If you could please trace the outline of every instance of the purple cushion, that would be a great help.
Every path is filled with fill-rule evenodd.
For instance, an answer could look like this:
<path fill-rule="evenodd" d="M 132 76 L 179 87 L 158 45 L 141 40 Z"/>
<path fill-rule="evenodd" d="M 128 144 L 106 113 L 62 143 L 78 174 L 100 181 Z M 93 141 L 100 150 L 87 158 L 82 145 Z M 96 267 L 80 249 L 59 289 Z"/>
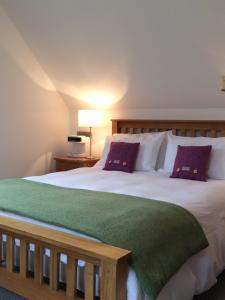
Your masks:
<path fill-rule="evenodd" d="M 207 146 L 181 146 L 179 145 L 177 149 L 177 153 L 175 161 L 172 175 L 169 177 L 174 178 L 180 178 L 194 180 L 202 181 L 206 181 L 207 177 L 207 172 L 210 155 L 210 154 L 212 147 L 211 145 Z"/>
<path fill-rule="evenodd" d="M 103 170 L 108 170 L 121 171 L 130 173 L 133 172 L 138 152 L 140 143 L 136 143 L 116 142 L 112 142 L 110 146 L 110 150 L 104 167 Z"/>

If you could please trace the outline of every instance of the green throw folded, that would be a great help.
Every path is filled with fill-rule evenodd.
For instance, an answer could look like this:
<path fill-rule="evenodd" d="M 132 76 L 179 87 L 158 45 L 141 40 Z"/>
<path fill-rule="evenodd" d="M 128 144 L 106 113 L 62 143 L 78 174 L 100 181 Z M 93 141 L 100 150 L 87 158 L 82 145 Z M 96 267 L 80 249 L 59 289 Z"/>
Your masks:
<path fill-rule="evenodd" d="M 22 179 L 0 180 L 0 210 L 10 212 L 26 217 L 79 232 L 98 239 L 103 242 L 111 245 L 131 250 L 133 254 L 130 265 L 135 271 L 140 284 L 145 292 L 149 295 L 150 299 L 155 299 L 163 287 L 188 258 L 208 246 L 207 240 L 199 223 L 188 211 L 179 206 L 165 202 L 118 194 L 77 189 L 62 188 L 55 186 L 41 183 L 37 183 Z"/>

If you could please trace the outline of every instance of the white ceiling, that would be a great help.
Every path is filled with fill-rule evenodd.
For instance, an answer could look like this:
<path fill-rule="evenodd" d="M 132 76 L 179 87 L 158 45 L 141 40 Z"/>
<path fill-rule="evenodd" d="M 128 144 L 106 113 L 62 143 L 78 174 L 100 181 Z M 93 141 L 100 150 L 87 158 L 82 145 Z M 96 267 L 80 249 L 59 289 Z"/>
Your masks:
<path fill-rule="evenodd" d="M 124 108 L 225 108 L 225 94 L 219 91 L 220 76 L 225 75 L 225 0 L 92 0 L 0 0 L 0 3 L 16 26 L 29 47 L 58 90 L 70 106 L 85 105 L 79 100 L 90 91 L 97 90 L 108 94 L 120 101 L 113 107 Z"/>

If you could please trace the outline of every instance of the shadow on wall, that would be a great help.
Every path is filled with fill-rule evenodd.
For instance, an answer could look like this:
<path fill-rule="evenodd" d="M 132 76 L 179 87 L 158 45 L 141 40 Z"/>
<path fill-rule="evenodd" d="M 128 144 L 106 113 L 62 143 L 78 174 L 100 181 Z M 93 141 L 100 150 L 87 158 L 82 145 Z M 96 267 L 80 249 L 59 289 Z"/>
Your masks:
<path fill-rule="evenodd" d="M 53 170 L 52 155 L 65 153 L 66 149 L 66 138 L 69 132 L 69 112 L 63 100 L 56 91 L 51 81 L 42 68 L 11 21 L 0 7 L 0 64 L 2 72 L 0 72 L 0 96 L 1 100 L 0 119 L 0 138 L 1 142 L 0 159 L 0 178 L 19 177 L 34 175 L 40 175 Z"/>
<path fill-rule="evenodd" d="M 49 91 L 57 91 L 68 96 L 72 97 L 71 101 L 75 104 L 77 100 L 85 103 L 88 105 L 95 107 L 106 107 L 118 102 L 123 98 L 127 91 L 128 87 L 128 73 L 126 65 L 126 60 L 124 55 L 124 63 L 114 64 L 108 63 L 108 72 L 96 70 L 92 64 L 88 59 L 84 59 L 84 53 L 79 60 L 82 65 L 83 74 L 77 82 L 76 86 L 56 79 L 51 80 L 45 72 L 29 48 L 13 23 L 7 15 L 3 8 L 0 7 L 0 36 L 4 37 L 4 39 L 0 39 L 0 44 L 6 52 L 20 67 L 26 75 L 27 75 L 39 86 Z"/>
<path fill-rule="evenodd" d="M 37 173 L 38 171 L 38 174 L 44 174 L 48 172 L 53 172 L 54 170 L 53 153 L 51 152 L 47 152 L 42 155 L 35 160 L 30 167 L 25 173 L 24 176 L 32 176 L 32 175 Z"/>
<path fill-rule="evenodd" d="M 4 10 L 0 6 L 0 37 L 5 37 L 0 39 L 0 44 L 7 54 L 11 56 L 11 57 L 20 67 L 23 71 L 29 77 L 38 85 L 44 89 L 51 91 L 56 91 L 56 90 L 52 82 L 40 65 L 27 45 L 10 19 L 9 18 Z"/>

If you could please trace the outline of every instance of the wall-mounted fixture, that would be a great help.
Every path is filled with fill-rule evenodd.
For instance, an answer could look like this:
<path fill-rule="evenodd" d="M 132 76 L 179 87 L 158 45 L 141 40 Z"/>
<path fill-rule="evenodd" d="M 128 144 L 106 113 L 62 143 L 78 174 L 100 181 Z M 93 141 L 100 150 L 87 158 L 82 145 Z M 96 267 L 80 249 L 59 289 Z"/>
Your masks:
<path fill-rule="evenodd" d="M 225 92 L 225 76 L 223 76 L 221 82 L 221 91 Z"/>
<path fill-rule="evenodd" d="M 85 131 L 78 131 L 77 134 L 81 136 L 85 136 L 90 138 L 89 159 L 90 158 L 92 158 L 92 128 L 100 126 L 102 122 L 102 112 L 98 110 L 79 110 L 78 113 L 78 127 L 89 127 L 89 132 Z"/>

